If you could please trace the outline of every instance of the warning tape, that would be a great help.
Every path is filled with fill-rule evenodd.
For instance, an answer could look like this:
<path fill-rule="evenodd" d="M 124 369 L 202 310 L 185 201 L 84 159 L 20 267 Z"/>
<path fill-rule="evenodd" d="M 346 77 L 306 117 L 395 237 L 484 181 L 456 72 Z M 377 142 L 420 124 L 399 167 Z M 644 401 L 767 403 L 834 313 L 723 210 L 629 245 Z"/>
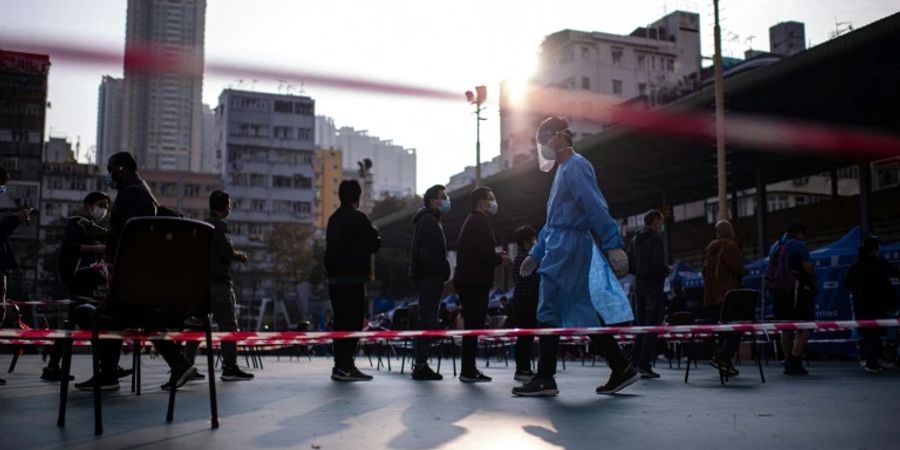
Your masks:
<path fill-rule="evenodd" d="M 612 335 L 622 334 L 626 335 L 651 333 L 660 334 L 677 334 L 690 335 L 735 332 L 775 332 L 805 330 L 830 331 L 869 328 L 900 327 L 900 318 L 872 320 L 803 322 L 737 323 L 729 324 L 697 325 L 633 326 L 566 328 L 449 330 L 367 331 L 287 332 L 218 332 L 213 334 L 215 341 L 261 341 L 276 340 L 305 341 L 317 339 L 389 339 L 423 337 L 464 337 L 541 336 L 546 335 L 569 336 L 580 336 L 597 334 Z M 154 332 L 102 331 L 97 336 L 101 339 L 124 339 L 190 341 L 201 341 L 206 339 L 203 331 Z M 1 329 L 0 338 L 21 339 L 91 339 L 92 332 L 88 330 L 27 330 Z"/>
<path fill-rule="evenodd" d="M 69 299 L 61 299 L 59 300 L 7 300 L 6 304 L 11 305 L 29 305 L 33 306 L 38 305 L 67 305 L 73 303 L 73 301 Z"/>

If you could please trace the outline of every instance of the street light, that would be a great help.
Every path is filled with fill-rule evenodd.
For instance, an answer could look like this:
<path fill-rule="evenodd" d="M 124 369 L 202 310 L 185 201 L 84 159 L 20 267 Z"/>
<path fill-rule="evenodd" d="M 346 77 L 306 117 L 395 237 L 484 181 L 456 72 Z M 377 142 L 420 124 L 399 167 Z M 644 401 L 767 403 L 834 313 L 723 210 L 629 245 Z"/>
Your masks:
<path fill-rule="evenodd" d="M 488 120 L 485 118 L 481 118 L 480 114 L 483 109 L 481 105 L 483 104 L 487 97 L 486 86 L 483 85 L 475 87 L 475 93 L 466 90 L 465 95 L 468 102 L 476 106 L 476 167 L 475 165 L 476 173 L 475 186 L 480 188 L 481 184 L 480 151 L 480 122 L 483 120 Z"/>

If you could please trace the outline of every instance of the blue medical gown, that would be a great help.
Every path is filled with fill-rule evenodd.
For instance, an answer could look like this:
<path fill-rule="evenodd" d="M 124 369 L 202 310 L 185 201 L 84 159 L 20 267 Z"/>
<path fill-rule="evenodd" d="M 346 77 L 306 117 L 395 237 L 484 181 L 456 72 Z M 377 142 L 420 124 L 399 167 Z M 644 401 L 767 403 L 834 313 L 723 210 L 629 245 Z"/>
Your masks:
<path fill-rule="evenodd" d="M 598 187 L 593 165 L 579 154 L 574 154 L 571 158 L 559 165 L 552 185 L 547 207 L 547 220 L 530 255 L 538 261 L 541 280 L 537 319 L 541 322 L 560 327 L 588 327 L 599 326 L 598 313 L 607 326 L 633 320 L 633 314 L 626 294 L 604 255 L 595 243 L 591 230 L 597 237 L 603 251 L 624 247 L 617 222 L 610 216 L 607 203 Z"/>

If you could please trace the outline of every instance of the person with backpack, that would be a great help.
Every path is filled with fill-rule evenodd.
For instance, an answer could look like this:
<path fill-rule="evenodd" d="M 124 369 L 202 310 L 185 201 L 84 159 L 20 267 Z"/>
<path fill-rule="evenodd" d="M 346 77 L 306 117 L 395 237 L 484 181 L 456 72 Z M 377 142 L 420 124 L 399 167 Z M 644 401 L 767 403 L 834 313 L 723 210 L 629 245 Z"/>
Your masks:
<path fill-rule="evenodd" d="M 769 254 L 769 261 L 764 281 L 773 301 L 775 319 L 779 321 L 811 321 L 815 319 L 815 300 L 817 292 L 813 265 L 808 248 L 805 243 L 807 227 L 798 221 L 790 224 L 785 233 L 771 248 Z M 784 364 L 784 374 L 793 375 L 807 375 L 808 371 L 803 367 L 801 357 L 812 330 L 799 330 L 797 331 L 783 331 L 781 337 L 781 346 L 785 355 Z"/>
<path fill-rule="evenodd" d="M 703 299 L 707 317 L 716 323 L 719 319 L 720 313 L 726 294 L 730 291 L 741 287 L 742 280 L 747 272 L 744 266 L 742 253 L 740 245 L 735 238 L 735 234 L 732 224 L 727 221 L 718 221 L 715 226 L 717 238 L 708 245 L 705 252 L 705 261 L 702 273 L 704 281 L 704 292 Z M 725 371 L 730 378 L 736 376 L 740 373 L 733 364 L 732 359 L 739 346 L 740 340 L 739 334 L 733 333 L 725 333 L 723 339 L 722 346 L 717 354 L 712 357 L 710 364 L 717 369 Z"/>
<path fill-rule="evenodd" d="M 897 306 L 895 296 L 895 292 L 890 279 L 894 277 L 900 278 L 900 271 L 879 257 L 880 242 L 877 238 L 870 236 L 865 238 L 859 248 L 859 258 L 850 268 L 843 281 L 843 286 L 852 292 L 852 297 L 855 320 L 881 319 L 890 317 L 889 312 L 895 310 Z M 867 372 L 876 373 L 884 370 L 879 361 L 882 351 L 882 342 L 883 328 L 867 328 L 859 330 L 862 341 L 865 364 L 864 368 Z"/>

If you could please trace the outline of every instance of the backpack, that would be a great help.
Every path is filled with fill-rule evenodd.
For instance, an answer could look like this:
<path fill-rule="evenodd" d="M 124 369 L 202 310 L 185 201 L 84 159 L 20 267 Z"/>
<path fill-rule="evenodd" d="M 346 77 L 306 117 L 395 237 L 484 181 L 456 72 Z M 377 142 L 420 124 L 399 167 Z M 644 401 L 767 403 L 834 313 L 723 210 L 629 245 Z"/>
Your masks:
<path fill-rule="evenodd" d="M 788 250 L 788 242 L 780 243 L 774 256 L 770 257 L 765 276 L 765 281 L 768 289 L 781 291 L 794 289 L 797 278 L 790 267 L 790 260 Z"/>

